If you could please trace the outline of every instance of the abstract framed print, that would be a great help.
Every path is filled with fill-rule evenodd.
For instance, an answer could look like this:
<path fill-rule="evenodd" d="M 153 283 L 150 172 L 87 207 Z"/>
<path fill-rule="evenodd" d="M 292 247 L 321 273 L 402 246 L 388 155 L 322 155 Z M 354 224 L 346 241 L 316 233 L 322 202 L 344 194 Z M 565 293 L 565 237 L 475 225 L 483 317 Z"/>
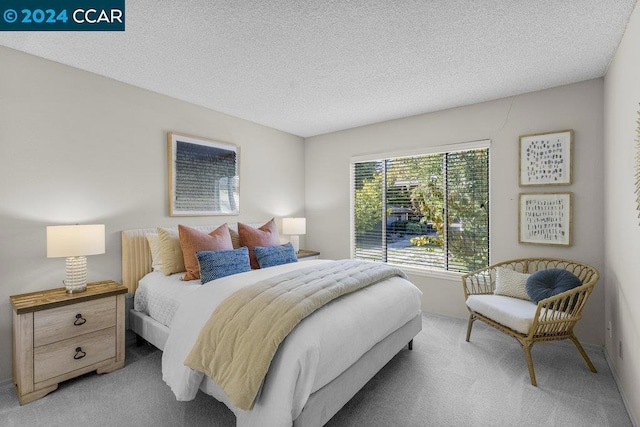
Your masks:
<path fill-rule="evenodd" d="M 169 216 L 239 215 L 239 147 L 234 145 L 204 138 L 171 132 L 167 133 L 168 152 L 168 178 L 169 200 Z"/>
<path fill-rule="evenodd" d="M 520 186 L 553 185 L 568 185 L 572 183 L 572 158 L 573 130 L 567 130 L 549 133 L 520 136 L 520 143 L 519 182 Z"/>
<path fill-rule="evenodd" d="M 572 246 L 572 213 L 573 193 L 566 193 L 521 193 L 519 199 L 519 243 Z"/>

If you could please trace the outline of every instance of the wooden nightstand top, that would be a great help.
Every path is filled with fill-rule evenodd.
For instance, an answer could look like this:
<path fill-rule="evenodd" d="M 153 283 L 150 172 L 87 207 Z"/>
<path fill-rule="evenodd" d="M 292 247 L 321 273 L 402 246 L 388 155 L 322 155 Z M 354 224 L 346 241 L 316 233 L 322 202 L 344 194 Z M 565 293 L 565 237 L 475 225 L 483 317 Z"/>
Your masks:
<path fill-rule="evenodd" d="M 86 292 L 67 294 L 65 287 L 41 291 L 10 296 L 10 300 L 17 314 L 21 314 L 53 308 L 115 295 L 124 294 L 128 292 L 127 288 L 116 282 L 110 280 L 98 282 L 88 283 Z"/>
<path fill-rule="evenodd" d="M 316 256 L 320 256 L 320 252 L 308 250 L 300 249 L 297 254 L 296 253 L 298 259 Z"/>

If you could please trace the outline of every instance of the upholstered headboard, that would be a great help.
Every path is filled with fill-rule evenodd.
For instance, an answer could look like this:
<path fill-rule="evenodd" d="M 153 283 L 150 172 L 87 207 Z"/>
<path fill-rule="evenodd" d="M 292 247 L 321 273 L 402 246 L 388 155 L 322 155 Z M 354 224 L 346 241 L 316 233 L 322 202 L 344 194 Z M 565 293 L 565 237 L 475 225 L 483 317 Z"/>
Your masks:
<path fill-rule="evenodd" d="M 151 252 L 146 237 L 147 233 L 158 232 L 153 228 L 123 230 L 121 234 L 122 246 L 122 281 L 124 286 L 128 288 L 130 294 L 134 294 L 137 288 L 138 281 L 146 274 L 151 271 Z"/>
<path fill-rule="evenodd" d="M 148 273 L 152 271 L 152 263 L 151 252 L 145 234 L 157 232 L 157 228 L 142 228 L 138 229 L 123 230 L 121 233 L 122 247 L 122 284 L 128 288 L 130 294 L 134 294 L 138 285 L 138 281 Z M 214 230 L 222 224 L 211 225 L 189 226 L 202 231 L 208 233 Z M 237 223 L 227 223 L 231 230 L 237 231 Z M 259 227 L 263 224 L 248 224 L 254 227 Z M 164 227 L 177 229 L 177 227 Z"/>

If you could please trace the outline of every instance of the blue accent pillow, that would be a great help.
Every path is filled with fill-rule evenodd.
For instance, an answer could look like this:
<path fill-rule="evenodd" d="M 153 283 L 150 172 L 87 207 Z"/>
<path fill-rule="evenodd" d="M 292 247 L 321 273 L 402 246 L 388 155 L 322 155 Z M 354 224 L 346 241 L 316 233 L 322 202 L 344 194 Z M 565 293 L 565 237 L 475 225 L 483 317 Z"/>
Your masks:
<path fill-rule="evenodd" d="M 557 268 L 551 268 L 538 271 L 532 274 L 526 281 L 526 290 L 531 300 L 537 303 L 544 299 L 561 293 L 582 285 L 581 280 L 572 273 L 566 270 Z"/>
<path fill-rule="evenodd" d="M 212 251 L 199 251 L 195 253 L 198 260 L 200 268 L 201 283 L 203 284 L 210 281 L 234 274 L 245 272 L 251 270 L 249 259 L 248 247 L 243 247 L 234 250 Z"/>
<path fill-rule="evenodd" d="M 295 251 L 291 242 L 283 245 L 267 247 L 261 247 L 257 246 L 253 248 L 260 268 L 263 268 L 290 263 L 298 261 Z"/>

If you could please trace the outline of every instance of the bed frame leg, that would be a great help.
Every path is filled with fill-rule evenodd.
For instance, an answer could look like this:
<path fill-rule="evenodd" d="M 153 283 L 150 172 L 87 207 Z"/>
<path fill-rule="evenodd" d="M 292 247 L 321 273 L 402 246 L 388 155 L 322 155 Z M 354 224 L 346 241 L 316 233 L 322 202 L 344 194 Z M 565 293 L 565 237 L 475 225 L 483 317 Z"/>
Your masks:
<path fill-rule="evenodd" d="M 146 342 L 141 336 L 136 334 L 136 346 L 139 347 L 143 346 L 145 343 Z"/>
<path fill-rule="evenodd" d="M 409 341 L 408 346 L 408 350 L 413 350 L 413 339 Z"/>

